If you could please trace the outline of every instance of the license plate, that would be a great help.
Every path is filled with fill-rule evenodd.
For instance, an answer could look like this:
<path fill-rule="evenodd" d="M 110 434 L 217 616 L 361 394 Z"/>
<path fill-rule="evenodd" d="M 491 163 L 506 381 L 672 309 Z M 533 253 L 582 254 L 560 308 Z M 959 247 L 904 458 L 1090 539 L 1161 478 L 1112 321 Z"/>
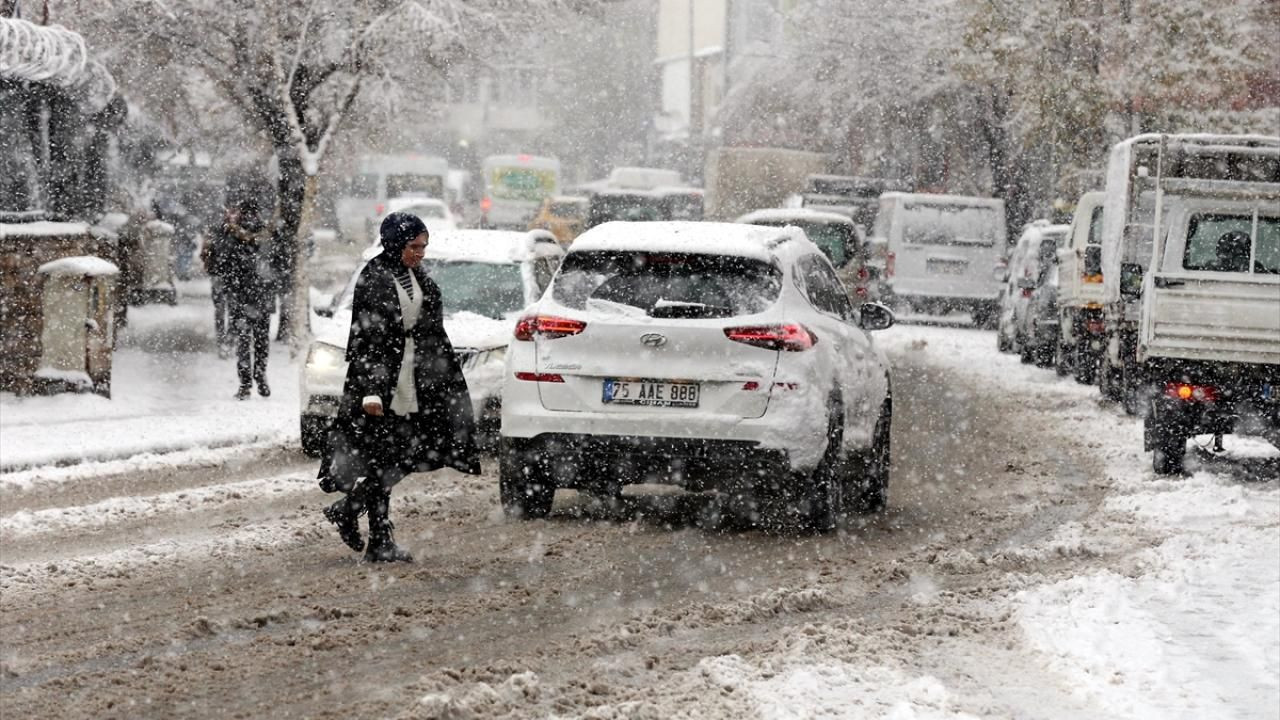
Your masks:
<path fill-rule="evenodd" d="M 966 261 L 936 260 L 931 259 L 926 261 L 926 268 L 929 273 L 938 274 L 957 275 L 961 275 L 966 272 L 968 264 Z"/>
<path fill-rule="evenodd" d="M 690 383 L 635 379 L 620 379 L 610 378 L 603 381 L 603 400 L 604 404 L 636 405 L 655 407 L 698 407 L 700 386 L 695 383 Z"/>

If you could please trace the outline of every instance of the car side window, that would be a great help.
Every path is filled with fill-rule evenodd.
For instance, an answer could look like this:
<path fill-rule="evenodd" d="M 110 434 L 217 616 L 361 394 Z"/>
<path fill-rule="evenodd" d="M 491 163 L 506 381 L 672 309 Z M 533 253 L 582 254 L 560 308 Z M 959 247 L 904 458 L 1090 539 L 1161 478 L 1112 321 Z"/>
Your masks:
<path fill-rule="evenodd" d="M 553 276 L 558 266 L 558 262 L 555 258 L 545 257 L 535 259 L 533 267 L 535 280 L 539 294 L 543 292 L 550 283 Z"/>
<path fill-rule="evenodd" d="M 803 277 L 806 294 L 811 304 L 818 310 L 846 320 L 851 320 L 851 308 L 846 294 L 840 282 L 828 265 L 817 256 L 807 256 L 802 258 L 799 265 Z"/>

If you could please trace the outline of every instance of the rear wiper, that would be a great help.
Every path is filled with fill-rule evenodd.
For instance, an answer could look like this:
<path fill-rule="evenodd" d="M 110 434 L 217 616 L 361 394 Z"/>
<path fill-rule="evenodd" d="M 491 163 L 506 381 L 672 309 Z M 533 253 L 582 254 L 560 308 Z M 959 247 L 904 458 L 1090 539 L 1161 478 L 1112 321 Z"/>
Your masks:
<path fill-rule="evenodd" d="M 649 310 L 649 315 L 656 318 L 687 318 L 720 317 L 732 315 L 732 308 L 725 306 L 693 302 L 659 300 L 653 308 Z"/>

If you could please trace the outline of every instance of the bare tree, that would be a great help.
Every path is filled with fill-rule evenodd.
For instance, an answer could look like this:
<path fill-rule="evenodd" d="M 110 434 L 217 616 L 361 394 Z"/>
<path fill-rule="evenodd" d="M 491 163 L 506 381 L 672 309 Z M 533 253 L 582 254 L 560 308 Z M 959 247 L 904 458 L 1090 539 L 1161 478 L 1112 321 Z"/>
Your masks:
<path fill-rule="evenodd" d="M 527 27 L 543 14 L 595 5 L 595 0 L 131 0 L 88 11 L 100 23 L 115 30 L 115 44 L 146 43 L 180 65 L 196 70 L 271 147 L 278 161 L 277 193 L 279 217 L 276 225 L 274 262 L 291 293 L 286 322 L 296 350 L 302 347 L 307 306 L 307 277 L 302 255 L 310 229 L 319 172 L 341 127 L 356 104 L 390 93 L 406 81 L 430 77 L 461 55 L 478 52 L 483 42 L 496 41 L 514 29 Z"/>

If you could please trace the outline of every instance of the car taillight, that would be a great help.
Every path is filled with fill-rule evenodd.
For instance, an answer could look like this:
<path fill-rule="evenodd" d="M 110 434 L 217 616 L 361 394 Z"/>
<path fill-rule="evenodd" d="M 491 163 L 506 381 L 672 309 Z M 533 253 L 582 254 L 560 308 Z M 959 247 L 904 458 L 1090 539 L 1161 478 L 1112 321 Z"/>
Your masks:
<path fill-rule="evenodd" d="M 895 273 L 896 259 L 896 254 L 892 252 L 889 252 L 886 257 L 885 271 L 886 277 L 893 277 Z"/>
<path fill-rule="evenodd" d="M 1085 323 L 1085 327 L 1088 333 L 1094 335 L 1102 335 L 1105 329 L 1105 323 L 1101 320 L 1087 320 Z"/>
<path fill-rule="evenodd" d="M 1165 393 L 1167 397 L 1189 402 L 1196 402 L 1215 403 L 1219 397 L 1217 387 L 1176 382 L 1168 382 L 1165 386 Z"/>
<path fill-rule="evenodd" d="M 1022 292 L 1022 297 L 1027 298 L 1031 298 L 1033 293 L 1032 289 L 1027 289 L 1023 288 L 1021 292 Z"/>
<path fill-rule="evenodd" d="M 486 196 L 481 199 L 480 204 L 480 208 L 483 213 L 488 213 L 492 206 L 492 198 Z"/>
<path fill-rule="evenodd" d="M 375 208 L 375 215 L 379 215 L 383 214 L 386 205 L 382 203 L 378 203 Z"/>
<path fill-rule="evenodd" d="M 726 328 L 723 333 L 731 340 L 758 347 L 774 350 L 797 352 L 811 349 L 819 339 L 808 328 L 799 324 L 782 324 L 778 325 Z"/>
<path fill-rule="evenodd" d="M 859 268 L 856 277 L 859 282 L 865 282 L 870 279 L 870 273 L 868 269 L 864 266 Z"/>
<path fill-rule="evenodd" d="M 550 316 L 536 315 L 529 315 L 519 319 L 516 325 L 514 333 L 516 339 L 520 341 L 532 341 L 535 335 L 539 335 L 546 339 L 552 339 L 579 334 L 585 329 L 586 323 L 579 320 Z"/>
<path fill-rule="evenodd" d="M 517 372 L 515 376 L 518 380 L 535 382 L 556 383 L 564 383 L 564 379 L 560 374 L 550 373 Z"/>

